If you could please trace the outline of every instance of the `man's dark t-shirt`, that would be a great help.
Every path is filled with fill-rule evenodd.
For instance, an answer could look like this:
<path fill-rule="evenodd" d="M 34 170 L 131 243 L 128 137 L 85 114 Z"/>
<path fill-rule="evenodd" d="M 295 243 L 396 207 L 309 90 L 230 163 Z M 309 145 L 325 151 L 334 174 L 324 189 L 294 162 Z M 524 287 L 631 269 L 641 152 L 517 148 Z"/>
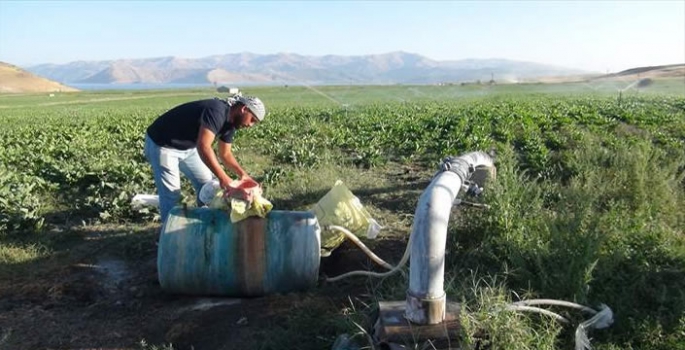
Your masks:
<path fill-rule="evenodd" d="M 218 139 L 231 144 L 235 131 L 235 126 L 228 121 L 228 115 L 229 107 L 227 103 L 218 99 L 206 99 L 185 103 L 173 108 L 160 116 L 148 127 L 147 132 L 151 139 L 159 146 L 184 150 L 196 147 L 197 143 L 198 133 L 201 125 L 206 127 L 217 135 Z"/>

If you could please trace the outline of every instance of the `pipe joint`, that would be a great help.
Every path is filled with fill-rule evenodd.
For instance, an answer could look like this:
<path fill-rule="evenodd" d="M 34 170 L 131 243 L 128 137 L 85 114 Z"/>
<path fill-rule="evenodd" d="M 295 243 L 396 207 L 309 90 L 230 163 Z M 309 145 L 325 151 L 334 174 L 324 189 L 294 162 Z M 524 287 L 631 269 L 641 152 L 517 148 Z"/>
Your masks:
<path fill-rule="evenodd" d="M 456 157 L 452 156 L 444 159 L 440 165 L 439 164 L 438 174 L 442 172 L 449 171 L 454 173 L 458 175 L 462 181 L 466 181 L 475 170 L 474 166 L 461 157 Z"/>
<path fill-rule="evenodd" d="M 443 291 L 443 294 L 437 297 L 419 296 L 414 295 L 411 291 L 407 291 L 406 296 L 406 305 L 405 318 L 414 323 L 419 324 L 437 324 L 444 321 L 446 312 L 446 295 Z"/>

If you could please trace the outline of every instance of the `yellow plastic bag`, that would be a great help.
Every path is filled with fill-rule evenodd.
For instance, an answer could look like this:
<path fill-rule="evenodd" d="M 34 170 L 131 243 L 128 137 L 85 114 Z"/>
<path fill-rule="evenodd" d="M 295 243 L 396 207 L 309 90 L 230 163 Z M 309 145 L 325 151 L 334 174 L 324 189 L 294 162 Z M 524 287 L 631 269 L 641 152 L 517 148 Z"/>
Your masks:
<path fill-rule="evenodd" d="M 252 216 L 258 216 L 264 218 L 270 211 L 273 207 L 272 203 L 260 195 L 258 195 L 253 197 L 252 203 L 241 199 L 231 198 L 231 212 L 230 216 L 232 224 Z"/>
<path fill-rule="evenodd" d="M 362 205 L 358 198 L 345 186 L 341 180 L 338 180 L 329 192 L 316 203 L 311 209 L 316 216 L 320 226 L 335 225 L 344 227 L 359 237 L 375 238 L 382 227 L 373 219 L 369 213 Z M 322 230 L 321 235 L 321 252 L 322 256 L 327 256 L 345 240 L 345 236 L 341 232 L 330 230 Z"/>
<path fill-rule="evenodd" d="M 233 197 L 229 198 L 224 198 L 224 191 L 217 188 L 214 195 L 208 205 L 212 209 L 230 210 L 230 217 L 232 224 L 252 216 L 258 216 L 264 218 L 272 210 L 273 206 L 271 202 L 263 197 L 260 191 L 255 192 L 251 202 L 238 198 Z"/>

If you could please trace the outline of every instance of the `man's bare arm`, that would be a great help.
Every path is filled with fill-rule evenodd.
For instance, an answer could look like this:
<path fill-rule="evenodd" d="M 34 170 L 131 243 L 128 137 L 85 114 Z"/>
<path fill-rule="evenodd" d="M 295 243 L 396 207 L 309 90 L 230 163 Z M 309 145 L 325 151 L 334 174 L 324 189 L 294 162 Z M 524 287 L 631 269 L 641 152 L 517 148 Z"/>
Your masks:
<path fill-rule="evenodd" d="M 221 167 L 214 151 L 212 148 L 212 144 L 216 135 L 212 131 L 205 127 L 201 126 L 199 133 L 197 147 L 199 155 L 203 161 L 217 178 L 218 178 L 222 188 L 227 188 L 229 184 L 232 180 Z"/>
<path fill-rule="evenodd" d="M 232 144 L 219 140 L 219 156 L 226 167 L 232 171 L 242 179 L 249 178 L 249 175 L 244 171 L 235 158 L 232 151 Z"/>

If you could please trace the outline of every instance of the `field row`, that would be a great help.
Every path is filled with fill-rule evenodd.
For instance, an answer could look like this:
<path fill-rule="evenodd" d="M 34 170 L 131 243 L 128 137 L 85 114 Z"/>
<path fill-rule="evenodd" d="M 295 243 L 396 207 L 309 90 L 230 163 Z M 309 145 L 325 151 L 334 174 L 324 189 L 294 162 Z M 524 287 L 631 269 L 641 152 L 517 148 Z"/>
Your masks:
<path fill-rule="evenodd" d="M 236 149 L 246 148 L 272 158 L 273 164 L 263 174 L 255 174 L 265 182 L 273 182 L 293 168 L 314 168 L 326 163 L 335 162 L 368 168 L 391 162 L 433 164 L 444 156 L 507 145 L 513 147 L 521 165 L 531 178 L 563 180 L 573 176 L 574 169 L 568 167 L 559 156 L 562 150 L 573 149 L 584 132 L 599 135 L 607 144 L 619 139 L 647 139 L 665 149 L 681 149 L 685 144 L 685 100 L 676 98 L 636 98 L 620 101 L 614 99 L 570 98 L 539 98 L 533 99 L 504 99 L 488 102 L 454 103 L 444 102 L 390 103 L 349 107 L 315 107 L 277 106 L 272 109 L 268 121 L 258 127 L 237 133 Z M 81 108 L 55 107 L 47 112 L 43 109 L 9 110 L 1 115 L 6 124 L 0 132 L 0 210 L 4 214 L 0 221 L 0 232 L 9 233 L 40 228 L 53 210 L 65 210 L 90 220 L 150 219 L 145 213 L 133 212 L 128 203 L 133 194 L 154 191 L 150 172 L 142 154 L 144 130 L 151 120 L 163 110 L 152 105 L 127 106 L 121 102 L 120 109 L 96 107 Z"/>

